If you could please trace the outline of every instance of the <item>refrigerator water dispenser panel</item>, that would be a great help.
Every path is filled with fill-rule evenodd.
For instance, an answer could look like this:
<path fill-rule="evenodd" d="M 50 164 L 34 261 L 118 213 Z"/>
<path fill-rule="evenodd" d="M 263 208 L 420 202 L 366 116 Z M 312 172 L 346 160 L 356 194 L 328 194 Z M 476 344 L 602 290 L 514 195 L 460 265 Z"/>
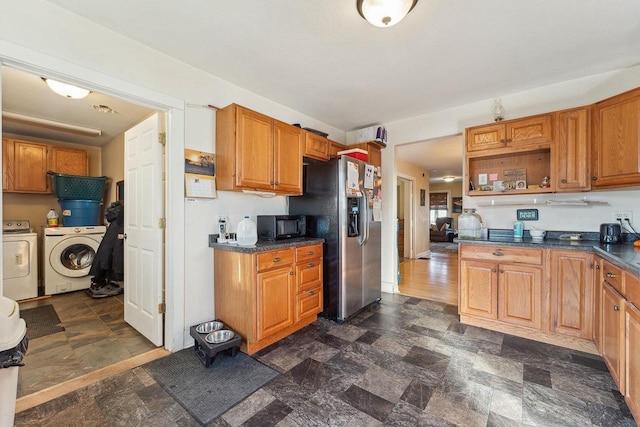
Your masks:
<path fill-rule="evenodd" d="M 348 228 L 347 233 L 348 237 L 355 237 L 360 236 L 360 229 L 359 225 L 360 217 L 360 198 L 350 197 L 347 198 L 348 216 Z"/>

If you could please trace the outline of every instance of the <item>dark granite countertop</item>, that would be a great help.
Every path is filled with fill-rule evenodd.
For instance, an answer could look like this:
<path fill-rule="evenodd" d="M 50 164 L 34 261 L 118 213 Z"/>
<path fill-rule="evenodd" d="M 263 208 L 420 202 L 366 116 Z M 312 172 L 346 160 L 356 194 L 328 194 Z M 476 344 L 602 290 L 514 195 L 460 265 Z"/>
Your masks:
<path fill-rule="evenodd" d="M 602 244 L 599 242 L 598 233 L 558 232 L 548 232 L 546 237 L 540 241 L 534 241 L 526 232 L 524 238 L 520 239 L 513 238 L 512 232 L 506 233 L 501 230 L 490 230 L 488 239 L 472 239 L 456 238 L 453 242 L 462 243 L 467 243 L 481 245 L 495 245 L 550 249 L 574 250 L 589 251 L 594 252 L 618 267 L 622 268 L 640 278 L 640 248 L 635 248 L 632 242 L 628 241 L 620 244 Z M 581 240 L 570 240 L 560 239 L 559 236 L 568 234 L 581 234 Z"/>
<path fill-rule="evenodd" d="M 213 234 L 209 236 L 209 247 L 216 249 L 230 251 L 246 253 L 253 253 L 280 249 L 314 244 L 319 243 L 323 243 L 325 239 L 319 238 L 298 238 L 275 241 L 263 241 L 259 240 L 254 246 L 240 246 L 236 244 L 223 243 L 219 243 L 216 241 L 218 236 Z"/>

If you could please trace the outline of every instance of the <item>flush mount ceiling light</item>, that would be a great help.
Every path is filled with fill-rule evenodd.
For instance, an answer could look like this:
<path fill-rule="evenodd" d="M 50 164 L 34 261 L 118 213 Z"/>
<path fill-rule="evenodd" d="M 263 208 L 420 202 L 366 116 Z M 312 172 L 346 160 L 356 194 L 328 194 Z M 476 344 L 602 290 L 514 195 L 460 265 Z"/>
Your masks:
<path fill-rule="evenodd" d="M 117 112 L 108 106 L 100 104 L 94 104 L 90 106 L 96 111 L 101 112 L 107 114 L 114 114 Z"/>
<path fill-rule="evenodd" d="M 378 27 L 389 27 L 398 23 L 414 8 L 418 0 L 357 0 L 357 8 L 360 15 L 371 24 Z"/>
<path fill-rule="evenodd" d="M 67 98 L 77 99 L 81 99 L 87 96 L 90 92 L 89 90 L 85 89 L 72 85 L 60 82 L 47 78 L 42 78 L 49 87 L 52 90 L 56 93 Z"/>
<path fill-rule="evenodd" d="M 451 176 L 446 176 L 442 178 L 445 182 L 453 182 L 455 179 L 455 177 Z"/>

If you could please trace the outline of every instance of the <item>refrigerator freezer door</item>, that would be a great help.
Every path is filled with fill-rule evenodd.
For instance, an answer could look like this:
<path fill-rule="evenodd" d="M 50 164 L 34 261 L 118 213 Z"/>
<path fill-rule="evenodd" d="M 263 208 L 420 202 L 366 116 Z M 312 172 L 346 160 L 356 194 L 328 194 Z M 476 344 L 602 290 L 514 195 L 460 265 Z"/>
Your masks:
<path fill-rule="evenodd" d="M 363 247 L 362 258 L 363 256 L 362 269 L 362 305 L 363 307 L 375 301 L 380 300 L 381 296 L 381 222 L 369 222 L 369 234 L 367 243 Z"/>

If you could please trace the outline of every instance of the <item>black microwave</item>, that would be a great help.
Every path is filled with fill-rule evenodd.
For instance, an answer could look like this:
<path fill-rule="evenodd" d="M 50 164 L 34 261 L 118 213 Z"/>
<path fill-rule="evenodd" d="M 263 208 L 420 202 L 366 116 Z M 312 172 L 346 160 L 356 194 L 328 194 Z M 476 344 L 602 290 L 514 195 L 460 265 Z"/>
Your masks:
<path fill-rule="evenodd" d="M 306 225 L 305 216 L 297 215 L 257 215 L 257 231 L 259 239 L 269 241 L 302 237 L 306 235 Z"/>

